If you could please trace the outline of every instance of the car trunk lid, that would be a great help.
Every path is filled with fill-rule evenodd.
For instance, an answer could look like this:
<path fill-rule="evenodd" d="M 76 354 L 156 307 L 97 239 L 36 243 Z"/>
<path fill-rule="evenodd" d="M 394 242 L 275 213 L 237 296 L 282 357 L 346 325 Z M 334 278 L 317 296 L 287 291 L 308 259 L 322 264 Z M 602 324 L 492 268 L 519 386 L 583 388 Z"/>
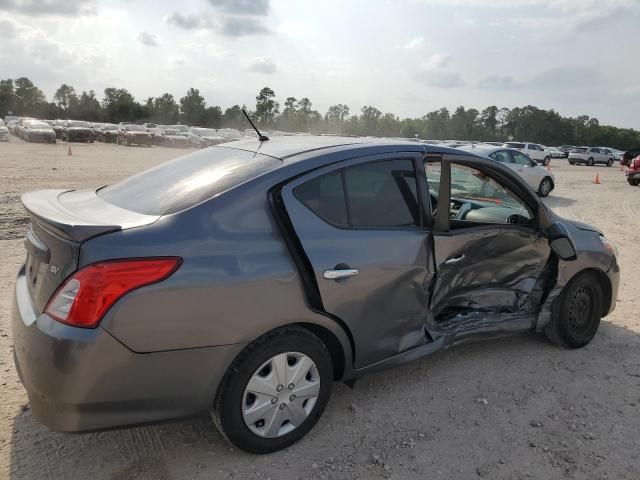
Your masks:
<path fill-rule="evenodd" d="M 30 222 L 24 242 L 27 253 L 25 269 L 30 292 L 37 311 L 42 314 L 47 303 L 60 284 L 77 269 L 81 244 L 88 239 L 102 234 L 133 227 L 147 225 L 157 220 L 158 216 L 141 214 L 120 208 L 106 202 L 96 195 L 95 191 L 42 190 L 27 193 L 22 196 L 22 202 L 30 218 Z"/>

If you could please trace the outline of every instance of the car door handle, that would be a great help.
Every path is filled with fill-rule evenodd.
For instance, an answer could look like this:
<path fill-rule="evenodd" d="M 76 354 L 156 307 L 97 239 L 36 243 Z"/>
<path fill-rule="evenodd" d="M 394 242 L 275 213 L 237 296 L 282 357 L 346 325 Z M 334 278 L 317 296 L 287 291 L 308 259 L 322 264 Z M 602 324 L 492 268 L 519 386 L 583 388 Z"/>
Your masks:
<path fill-rule="evenodd" d="M 359 274 L 359 269 L 336 269 L 334 270 L 327 270 L 323 272 L 323 278 L 329 280 L 336 280 L 353 276 Z"/>
<path fill-rule="evenodd" d="M 455 257 L 447 259 L 444 263 L 447 264 L 452 264 L 456 263 L 460 261 L 464 258 L 464 254 Z"/>

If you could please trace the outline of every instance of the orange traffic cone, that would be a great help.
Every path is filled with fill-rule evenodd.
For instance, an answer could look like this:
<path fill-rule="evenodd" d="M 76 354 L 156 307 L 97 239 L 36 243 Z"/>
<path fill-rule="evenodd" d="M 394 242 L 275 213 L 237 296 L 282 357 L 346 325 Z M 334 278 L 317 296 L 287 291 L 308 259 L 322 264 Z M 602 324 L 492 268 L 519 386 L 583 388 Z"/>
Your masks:
<path fill-rule="evenodd" d="M 599 177 L 599 173 L 598 175 L 597 173 L 593 181 L 594 184 L 601 184 Z"/>
<path fill-rule="evenodd" d="M 70 143 L 68 146 L 68 150 L 67 154 L 68 156 L 72 156 L 72 151 Z"/>

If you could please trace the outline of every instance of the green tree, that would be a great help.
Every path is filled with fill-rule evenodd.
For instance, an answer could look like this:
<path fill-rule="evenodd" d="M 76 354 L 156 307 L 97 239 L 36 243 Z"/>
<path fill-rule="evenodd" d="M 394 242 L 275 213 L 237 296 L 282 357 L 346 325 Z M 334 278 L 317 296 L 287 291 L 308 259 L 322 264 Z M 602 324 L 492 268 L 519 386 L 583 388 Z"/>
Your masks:
<path fill-rule="evenodd" d="M 255 116 L 258 123 L 265 127 L 271 127 L 275 125 L 275 121 L 279 114 L 279 104 L 275 99 L 275 93 L 270 87 L 263 87 L 256 97 L 256 105 Z"/>
<path fill-rule="evenodd" d="M 152 98 L 151 102 L 147 102 L 148 108 L 150 109 L 149 113 L 149 117 L 153 122 L 161 124 L 176 124 L 179 119 L 179 107 L 175 100 L 173 95 L 168 93 L 164 93 L 160 97 Z"/>
<path fill-rule="evenodd" d="M 104 112 L 104 117 L 106 121 L 117 123 L 123 121 L 136 121 L 141 119 L 144 115 L 143 108 L 126 89 L 121 89 L 111 87 L 104 89 L 104 97 L 101 104 Z"/>
<path fill-rule="evenodd" d="M 42 91 L 38 88 L 26 77 L 21 77 L 15 80 L 15 102 L 14 104 L 16 112 L 24 116 L 37 116 L 44 111 L 47 107 L 46 99 Z"/>
<path fill-rule="evenodd" d="M 73 110 L 74 118 L 90 121 L 99 121 L 102 117 L 102 111 L 100 103 L 97 98 L 94 91 L 90 90 L 88 93 L 83 91 L 79 98 L 72 101 L 71 106 Z"/>
<path fill-rule="evenodd" d="M 4 117 L 6 115 L 13 113 L 14 109 L 15 97 L 14 85 L 12 79 L 8 79 L 4 80 L 0 80 L 0 116 Z"/>
<path fill-rule="evenodd" d="M 206 104 L 204 98 L 200 93 L 198 89 L 190 88 L 187 92 L 185 96 L 180 99 L 180 108 L 181 120 L 184 124 L 191 125 L 204 125 L 206 118 Z"/>
<path fill-rule="evenodd" d="M 246 120 L 242 111 L 245 106 L 241 107 L 238 105 L 233 105 L 225 110 L 223 116 L 222 122 L 225 127 L 232 128 L 242 128 L 246 124 Z"/>
<path fill-rule="evenodd" d="M 56 91 L 53 97 L 54 103 L 55 101 L 58 107 L 63 113 L 67 114 L 72 106 L 78 102 L 78 98 L 76 93 L 74 87 L 67 84 L 62 84 Z"/>

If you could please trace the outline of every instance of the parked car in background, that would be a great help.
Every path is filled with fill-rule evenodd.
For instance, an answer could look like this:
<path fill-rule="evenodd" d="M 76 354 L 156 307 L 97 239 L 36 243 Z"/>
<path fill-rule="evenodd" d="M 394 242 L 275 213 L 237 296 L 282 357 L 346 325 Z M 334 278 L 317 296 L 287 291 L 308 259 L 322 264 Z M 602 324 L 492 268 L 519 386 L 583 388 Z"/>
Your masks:
<path fill-rule="evenodd" d="M 547 197 L 555 187 L 555 177 L 552 173 L 524 154 L 517 150 L 501 147 L 496 147 L 484 144 L 471 145 L 461 146 L 456 149 L 481 156 L 501 163 L 515 172 L 524 179 L 527 184 L 541 197 Z"/>
<path fill-rule="evenodd" d="M 596 164 L 604 164 L 610 167 L 613 165 L 613 158 L 610 152 L 606 154 L 605 149 L 598 147 L 588 147 L 584 146 L 575 148 L 571 151 L 568 158 L 569 164 L 573 165 L 578 164 L 586 164 L 588 167 Z"/>
<path fill-rule="evenodd" d="M 143 123 L 142 126 L 152 135 L 156 134 L 155 133 L 155 129 L 156 129 L 158 125 L 155 123 Z"/>
<path fill-rule="evenodd" d="M 498 147 L 502 147 L 504 143 L 505 142 L 486 141 L 488 142 L 482 142 L 485 144 L 494 146 Z"/>
<path fill-rule="evenodd" d="M 219 135 L 224 138 L 228 141 L 240 139 L 244 137 L 240 131 L 235 129 L 229 128 L 222 128 L 217 130 L 218 135 Z M 268 135 L 268 133 L 266 132 L 261 132 L 264 133 Z"/>
<path fill-rule="evenodd" d="M 17 136 L 17 120 L 9 120 L 6 124 L 6 126 L 9 131 L 9 133 L 15 136 Z"/>
<path fill-rule="evenodd" d="M 152 147 L 152 138 L 150 133 L 141 125 L 126 123 L 121 123 L 118 130 L 118 134 L 116 138 L 116 143 L 128 146 L 133 145 L 147 146 Z"/>
<path fill-rule="evenodd" d="M 0 119 L 0 141 L 7 142 L 9 141 L 9 130 L 2 119 Z"/>
<path fill-rule="evenodd" d="M 334 384 L 421 358 L 467 340 L 543 331 L 550 341 L 567 348 L 582 348 L 593 340 L 602 319 L 615 309 L 620 276 L 615 246 L 596 227 L 557 216 L 516 173 L 498 162 L 454 150 L 419 143 L 337 137 L 282 137 L 263 142 L 249 139 L 200 150 L 156 166 L 117 183 L 94 190 L 49 189 L 24 194 L 21 200 L 31 221 L 25 236 L 26 260 L 17 274 L 11 319 L 14 360 L 34 418 L 55 430 L 80 432 L 209 413 L 224 437 L 241 450 L 262 454 L 286 448 L 305 436 L 322 416 Z M 393 386 L 398 399 L 402 396 L 400 379 Z M 540 359 L 549 359 L 549 349 L 540 350 Z"/>
<path fill-rule="evenodd" d="M 57 119 L 53 121 L 52 126 L 53 129 L 56 134 L 56 138 L 58 139 L 62 139 L 64 121 L 60 119 Z"/>
<path fill-rule="evenodd" d="M 551 147 L 542 145 L 540 145 L 544 150 L 546 152 L 550 155 L 552 159 L 555 158 L 565 158 L 565 154 L 561 151 L 555 147 Z"/>
<path fill-rule="evenodd" d="M 612 152 L 612 156 L 615 162 L 616 161 L 620 161 L 621 157 L 624 152 L 621 151 L 613 148 L 606 148 Z"/>
<path fill-rule="evenodd" d="M 186 136 L 190 131 L 190 127 L 186 125 L 178 124 L 174 125 L 169 125 L 165 127 L 172 130 L 175 130 Z"/>
<path fill-rule="evenodd" d="M 176 129 L 168 128 L 156 128 L 154 133 L 153 140 L 154 145 L 169 147 L 179 147 L 184 148 L 189 147 L 189 142 L 187 136 Z"/>
<path fill-rule="evenodd" d="M 628 183 L 633 186 L 637 186 L 640 185 L 640 153 L 630 161 L 628 170 L 626 172 Z"/>
<path fill-rule="evenodd" d="M 192 127 L 187 136 L 190 145 L 198 148 L 202 148 L 215 145 L 226 142 L 226 138 L 218 134 L 216 130 L 208 128 Z"/>
<path fill-rule="evenodd" d="M 37 119 L 30 117 L 20 117 L 18 120 L 15 130 L 15 135 L 22 139 L 24 139 L 24 130 L 27 123 L 32 121 L 36 121 Z"/>
<path fill-rule="evenodd" d="M 570 145 L 563 145 L 557 148 L 564 153 L 564 157 L 567 158 L 571 150 L 572 150 L 577 147 Z"/>
<path fill-rule="evenodd" d="M 101 142 L 108 143 L 115 143 L 118 135 L 118 125 L 110 123 L 103 123 L 98 126 L 95 130 L 96 140 Z"/>
<path fill-rule="evenodd" d="M 529 156 L 533 160 L 546 166 L 550 163 L 551 155 L 543 149 L 541 145 L 533 143 L 525 142 L 505 142 L 502 146 L 506 148 L 512 148 L 518 150 L 523 153 Z"/>
<path fill-rule="evenodd" d="M 70 120 L 63 121 L 62 139 L 68 142 L 72 142 L 76 141 L 93 143 L 94 139 L 93 132 L 86 121 Z"/>
<path fill-rule="evenodd" d="M 56 135 L 51 125 L 42 121 L 29 121 L 24 124 L 22 131 L 22 138 L 27 142 L 39 142 L 56 143 Z"/>
<path fill-rule="evenodd" d="M 624 152 L 621 156 L 620 163 L 625 166 L 629 166 L 631 162 L 636 156 L 640 155 L 640 147 L 636 148 L 634 148 Z"/>

